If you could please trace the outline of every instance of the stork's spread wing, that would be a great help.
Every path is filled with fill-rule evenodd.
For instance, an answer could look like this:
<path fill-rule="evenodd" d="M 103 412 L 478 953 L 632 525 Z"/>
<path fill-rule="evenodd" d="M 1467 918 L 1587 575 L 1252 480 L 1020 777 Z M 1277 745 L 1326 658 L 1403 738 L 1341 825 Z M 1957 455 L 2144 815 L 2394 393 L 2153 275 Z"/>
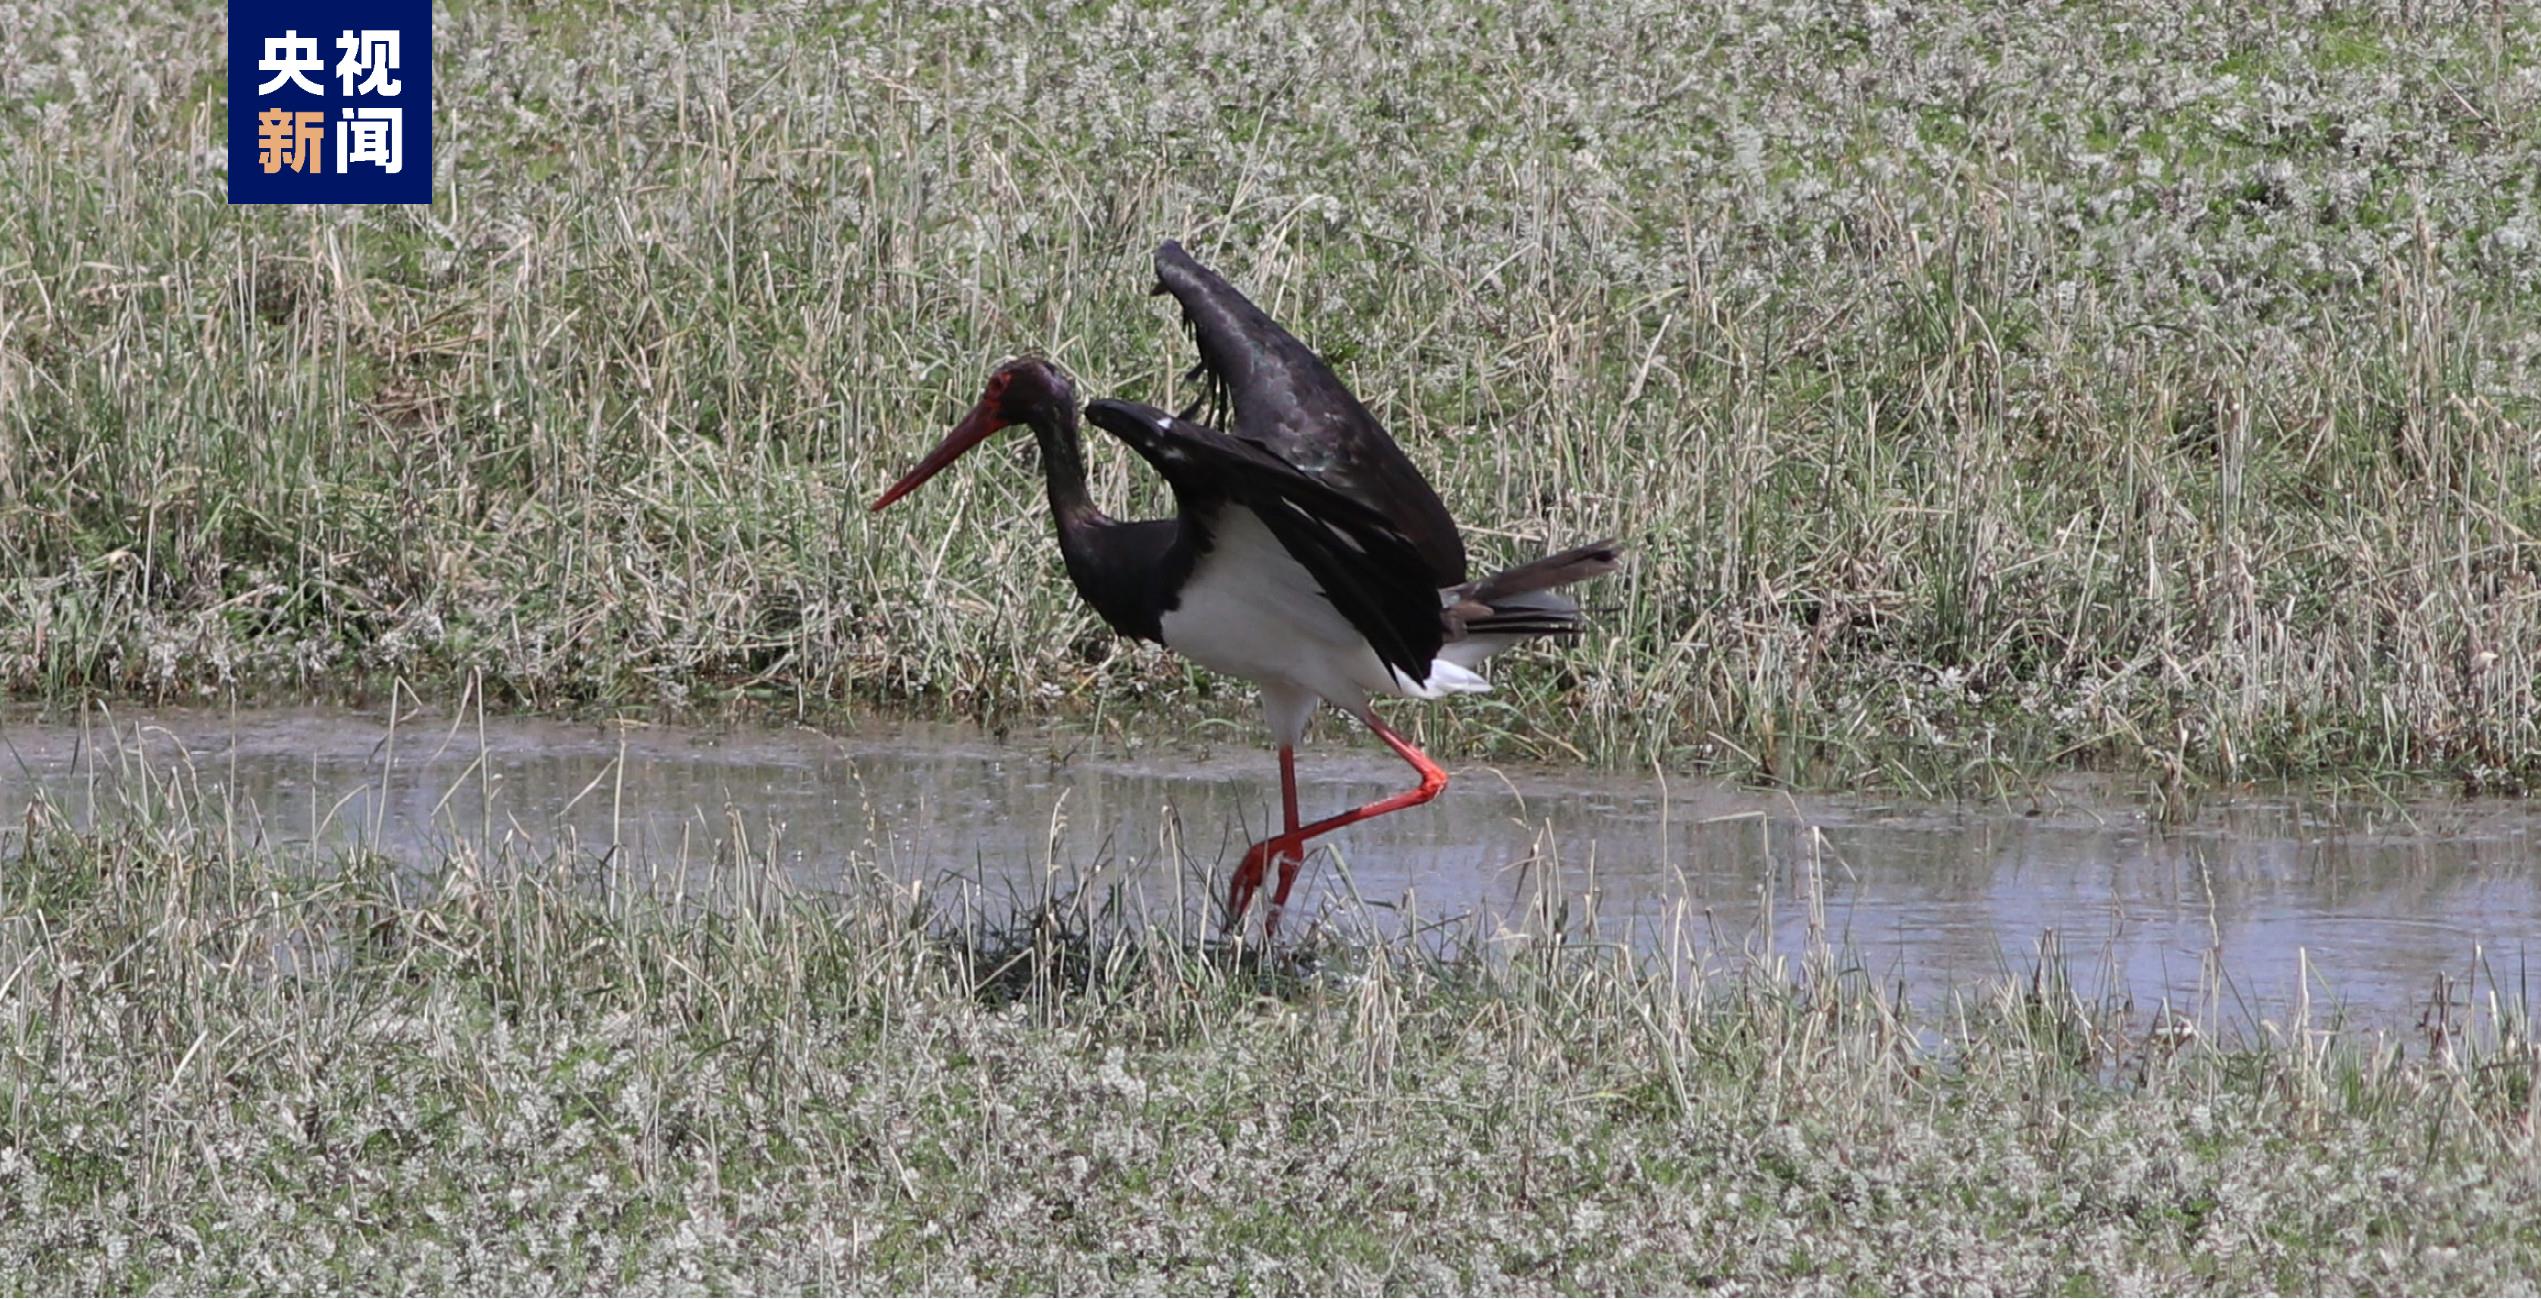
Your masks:
<path fill-rule="evenodd" d="M 1322 359 L 1216 274 L 1190 257 L 1177 243 L 1168 240 L 1155 254 L 1160 290 L 1177 299 L 1202 355 L 1196 373 L 1206 378 L 1213 417 L 1233 433 L 1385 518 L 1413 545 L 1433 588 L 1464 582 L 1467 558 L 1455 522 L 1425 478 Z"/>
<path fill-rule="evenodd" d="M 1251 509 L 1388 666 L 1415 683 L 1425 682 L 1444 638 L 1439 589 L 1417 544 L 1380 511 L 1251 442 L 1141 404 L 1105 399 L 1087 405 L 1087 420 L 1119 438 L 1158 469 L 1173 488 L 1188 517 L 1200 517 L 1220 502 Z"/>

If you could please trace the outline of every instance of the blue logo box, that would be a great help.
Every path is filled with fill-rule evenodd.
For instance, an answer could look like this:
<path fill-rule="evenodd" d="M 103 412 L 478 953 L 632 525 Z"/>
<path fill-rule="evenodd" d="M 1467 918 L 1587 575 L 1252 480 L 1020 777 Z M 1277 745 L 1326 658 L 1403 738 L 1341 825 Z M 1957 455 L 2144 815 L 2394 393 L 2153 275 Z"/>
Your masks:
<path fill-rule="evenodd" d="M 374 0 L 368 3 L 310 3 L 305 0 L 231 0 L 229 7 L 229 201 L 234 204 L 289 203 L 430 203 L 432 199 L 431 0 Z"/>

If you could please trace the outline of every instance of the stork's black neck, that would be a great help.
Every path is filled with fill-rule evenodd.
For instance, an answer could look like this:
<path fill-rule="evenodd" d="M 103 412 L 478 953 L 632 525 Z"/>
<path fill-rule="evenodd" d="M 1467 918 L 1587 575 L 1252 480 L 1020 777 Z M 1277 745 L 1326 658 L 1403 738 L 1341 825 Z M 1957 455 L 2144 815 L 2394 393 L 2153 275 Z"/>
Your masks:
<path fill-rule="evenodd" d="M 1109 518 L 1093 503 L 1088 486 L 1076 410 L 1072 402 L 1034 410 L 1028 420 L 1040 450 L 1047 492 L 1067 570 L 1080 595 L 1121 635 L 1161 642 L 1161 615 L 1173 605 L 1181 577 L 1191 569 L 1190 543 L 1179 519 L 1126 522 Z"/>
<path fill-rule="evenodd" d="M 1059 523 L 1063 544 L 1070 531 L 1110 521 L 1092 503 L 1086 475 L 1076 412 L 1073 402 L 1034 410 L 1028 422 L 1038 442 L 1050 506 Z"/>

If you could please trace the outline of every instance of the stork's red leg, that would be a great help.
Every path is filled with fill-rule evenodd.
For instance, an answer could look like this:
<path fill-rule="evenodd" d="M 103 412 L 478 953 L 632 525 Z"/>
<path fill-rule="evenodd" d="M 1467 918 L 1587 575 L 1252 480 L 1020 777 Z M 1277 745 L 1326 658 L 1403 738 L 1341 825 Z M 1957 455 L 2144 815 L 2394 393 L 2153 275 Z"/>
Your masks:
<path fill-rule="evenodd" d="M 1264 871 L 1263 849 L 1277 839 L 1255 843 L 1248 851 L 1230 880 L 1226 914 L 1221 935 L 1230 938 L 1240 935 L 1244 927 L 1246 914 L 1254 894 L 1258 891 Z"/>
<path fill-rule="evenodd" d="M 1295 837 L 1300 829 L 1299 801 L 1295 773 L 1295 760 L 1293 746 L 1281 745 L 1278 751 L 1282 787 L 1285 835 Z"/>
<path fill-rule="evenodd" d="M 1431 801 L 1448 785 L 1448 775 L 1419 750 L 1369 712 L 1363 719 L 1373 732 L 1416 770 L 1420 779 L 1416 787 L 1296 829 L 1252 847 L 1239 871 L 1240 879 L 1248 869 L 1257 888 L 1263 867 L 1274 855 L 1280 860 L 1280 878 L 1265 920 L 1265 938 L 1275 935 L 1277 921 L 1298 873 L 1305 841 L 1353 824 Z"/>
<path fill-rule="evenodd" d="M 1279 881 L 1265 919 L 1265 939 L 1274 938 L 1281 912 L 1303 859 L 1303 837 L 1300 833 L 1300 818 L 1293 747 L 1284 745 L 1279 749 L 1284 821 L 1283 835 L 1263 846 L 1278 864 Z M 1254 855 L 1248 852 L 1248 860 L 1254 860 Z"/>
<path fill-rule="evenodd" d="M 1292 745 L 1281 745 L 1278 750 L 1283 798 L 1284 826 L 1282 834 L 1252 845 L 1231 880 L 1225 929 L 1230 934 L 1240 931 L 1252 898 L 1261 885 L 1269 859 L 1268 850 L 1279 843 L 1294 843 L 1299 829 L 1299 807 L 1295 779 L 1294 752 Z M 1293 848 L 1282 860 L 1283 881 L 1294 869 L 1297 849 Z M 1275 925 L 1274 919 L 1266 922 L 1266 936 Z M 1279 896 L 1286 896 L 1284 882 Z"/>

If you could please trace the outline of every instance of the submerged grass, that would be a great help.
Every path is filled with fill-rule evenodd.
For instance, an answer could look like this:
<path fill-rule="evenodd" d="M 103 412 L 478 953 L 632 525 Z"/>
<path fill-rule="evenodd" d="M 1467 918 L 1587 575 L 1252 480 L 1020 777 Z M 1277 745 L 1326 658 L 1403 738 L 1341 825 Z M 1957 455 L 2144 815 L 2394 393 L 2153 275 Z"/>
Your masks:
<path fill-rule="evenodd" d="M 1263 7 L 445 5 L 438 11 L 438 203 L 429 209 L 229 209 L 221 203 L 218 9 L 39 0 L 0 13 L 0 525 L 0 690 L 50 697 L 341 692 L 482 680 L 528 705 L 913 706 L 975 715 L 1228 711 L 1227 687 L 1104 636 L 1061 581 L 1021 452 L 992 453 L 879 520 L 858 508 L 956 414 L 999 355 L 1044 349 L 1096 391 L 1168 399 L 1189 349 L 1146 291 L 1148 249 L 1181 237 L 1328 353 L 1435 479 L 1491 560 L 1613 532 L 1635 547 L 1593 640 L 1509 670 L 1503 695 L 1422 722 L 1457 750 L 1713 768 L 1744 777 L 1980 788 L 2039 767 L 2110 763 L 2171 781 L 2432 771 L 2509 789 L 2541 772 L 2541 331 L 2541 25 L 2522 3 L 1862 5 L 1808 3 Z M 1098 447 L 1101 495 L 1154 509 L 1144 474 Z"/>
<path fill-rule="evenodd" d="M 1645 960 L 1547 928 L 1472 944 L 1348 935 L 1262 961 L 1199 944 L 1196 921 L 1060 895 L 1021 921 L 980 927 L 850 863 L 837 889 L 805 893 L 729 843 L 702 874 L 460 851 L 431 870 L 274 844 L 179 783 L 125 782 L 86 829 L 41 803 L 0 844 L 0 1286 L 12 1291 L 1210 1291 L 2527 1292 L 2541 1275 L 2529 1208 L 2540 1189 L 2541 1058 L 2521 1017 L 2436 1015 L 2422 1037 L 2343 1032 L 2296 1021 L 2245 1039 L 2130 1016 L 2077 998 L 2056 959 L 1937 1014 L 1894 1004 L 1813 951 L 1798 972 Z"/>

